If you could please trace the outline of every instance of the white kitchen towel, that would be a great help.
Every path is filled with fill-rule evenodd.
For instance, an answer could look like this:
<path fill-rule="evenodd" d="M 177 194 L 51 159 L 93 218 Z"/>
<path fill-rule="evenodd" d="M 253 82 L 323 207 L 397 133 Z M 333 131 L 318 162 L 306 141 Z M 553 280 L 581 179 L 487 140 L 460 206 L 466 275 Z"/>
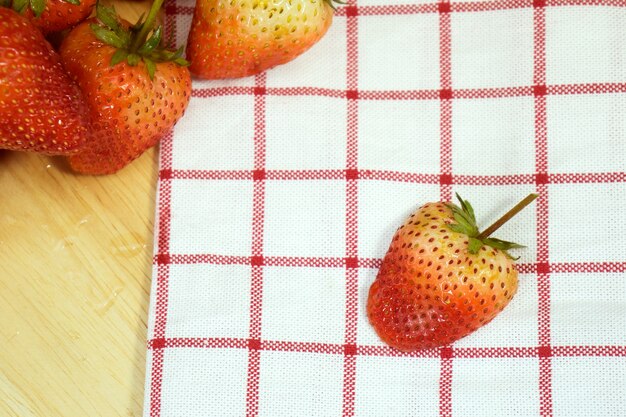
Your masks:
<path fill-rule="evenodd" d="M 147 363 L 145 417 L 265 416 L 269 417 L 530 416 L 626 417 L 626 54 L 626 0 L 520 0 L 443 2 L 390 0 L 352 0 L 338 8 L 328 34 L 308 52 L 292 62 L 255 77 L 224 81 L 193 80 L 193 97 L 186 114 L 161 146 Z M 497 236 L 528 246 L 519 251 L 520 290 L 508 308 L 490 324 L 449 347 L 404 354 L 383 345 L 369 324 L 365 313 L 366 295 L 394 232 L 408 214 L 425 202 L 450 199 L 456 191 L 473 203 L 483 228 L 531 191 L 540 193 L 538 200 L 499 231 Z M 168 31 L 176 34 L 179 45 L 186 41 L 194 5 L 193 0 L 174 0 L 166 5 Z"/>

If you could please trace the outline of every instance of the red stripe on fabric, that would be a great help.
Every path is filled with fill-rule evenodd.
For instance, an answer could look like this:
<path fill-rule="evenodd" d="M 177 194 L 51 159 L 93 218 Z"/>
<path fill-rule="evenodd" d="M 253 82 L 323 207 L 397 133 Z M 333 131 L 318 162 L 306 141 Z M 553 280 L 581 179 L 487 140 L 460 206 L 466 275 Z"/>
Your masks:
<path fill-rule="evenodd" d="M 548 350 L 544 347 L 448 347 L 446 351 L 442 353 L 442 349 L 431 349 L 412 352 L 402 352 L 386 346 L 370 345 L 352 345 L 325 343 L 264 340 L 237 338 L 156 338 L 149 341 L 147 345 L 148 349 L 155 350 L 182 348 L 196 348 L 219 349 L 229 348 L 242 349 L 249 349 L 252 344 L 254 350 L 265 351 L 302 352 L 336 355 L 399 357 L 440 358 L 466 358 L 470 359 L 491 358 L 520 358 L 543 357 L 626 357 L 626 346 L 597 345 L 563 346 L 551 346 Z"/>
<path fill-rule="evenodd" d="M 550 305 L 550 269 L 542 267 L 544 265 L 549 266 L 549 252 L 548 223 L 549 209 L 547 184 L 537 184 L 537 191 L 539 195 L 537 202 L 537 266 L 539 342 L 541 346 L 550 347 L 551 342 Z M 552 405 L 551 362 L 550 358 L 543 358 L 540 362 L 539 386 L 540 392 L 540 413 L 542 417 L 551 417 L 553 412 Z M 546 136 L 545 97 L 536 97 L 537 120 L 537 170 L 547 169 Z"/>
<path fill-rule="evenodd" d="M 252 176 L 253 182 L 252 237 L 251 278 L 249 323 L 248 367 L 246 393 L 246 415 L 250 417 L 258 415 L 260 367 L 260 353 L 258 347 L 260 345 L 262 316 L 263 290 L 263 257 L 265 206 L 265 173 L 266 151 L 266 99 L 265 94 L 266 74 L 255 75 L 254 100 L 254 162 L 255 170 Z"/>
<path fill-rule="evenodd" d="M 358 208 L 357 204 L 358 186 L 358 118 L 358 98 L 360 94 L 358 90 L 358 19 L 354 0 L 350 0 L 344 9 L 346 13 L 347 59 L 346 85 L 349 93 L 345 96 L 347 100 L 346 155 L 346 169 L 345 174 L 346 188 L 345 235 L 345 259 L 350 260 L 356 259 L 358 255 L 357 243 L 358 239 Z M 345 261 L 345 321 L 344 340 L 346 346 L 356 344 L 358 298 L 358 270 L 352 267 L 355 261 Z M 354 415 L 355 388 L 356 374 L 356 361 L 353 355 L 344 354 L 343 373 L 342 416 L 349 417 Z M 350 352 L 349 348 L 344 352 Z"/>
<path fill-rule="evenodd" d="M 450 201 L 452 197 L 452 185 L 453 181 L 452 170 L 453 166 L 452 155 L 452 75 L 451 50 L 452 42 L 451 17 L 450 13 L 451 7 L 449 1 L 444 0 L 438 3 L 439 19 L 439 37 L 440 97 L 440 170 L 439 181 L 441 201 Z M 453 361 L 450 347 L 443 347 L 440 352 L 439 401 L 439 416 L 444 417 L 450 417 L 452 413 L 452 395 Z"/>
<path fill-rule="evenodd" d="M 345 341 L 348 344 L 356 344 L 358 309 L 358 268 L 346 262 L 346 277 L 347 281 L 346 290 L 346 318 Z M 347 260 L 352 259 L 356 259 L 356 257 L 352 258 L 347 258 Z"/>
<path fill-rule="evenodd" d="M 154 338 L 164 338 L 166 334 L 169 283 L 170 261 L 171 211 L 171 194 L 172 180 L 166 176 L 160 176 L 158 184 L 158 206 L 156 240 L 157 254 L 154 259 L 161 262 L 157 263 L 156 282 L 155 317 Z M 161 400 L 164 360 L 163 350 L 153 352 L 150 380 L 150 391 L 149 404 L 151 417 L 159 417 L 161 413 Z M 171 132 L 162 139 L 160 146 L 160 168 L 161 172 L 171 171 L 172 165 L 172 134 Z"/>
<path fill-rule="evenodd" d="M 536 263 L 522 263 L 520 264 L 515 264 L 516 269 L 517 269 L 519 274 L 525 274 L 536 273 L 537 270 Z"/>
<path fill-rule="evenodd" d="M 417 4 L 395 5 L 384 5 L 360 6 L 356 8 L 356 13 L 361 16 L 390 15 L 426 14 L 437 12 L 437 5 L 433 3 L 429 4 Z M 345 10 L 342 8 L 338 10 L 337 16 L 345 16 Z"/>
<path fill-rule="evenodd" d="M 452 105 L 451 94 L 445 94 L 441 93 L 440 99 L 440 175 L 448 176 L 452 176 Z M 452 91 L 451 43 L 451 19 L 450 14 L 446 12 L 439 13 L 440 39 L 440 86 L 442 92 Z M 440 197 L 442 201 L 451 201 L 452 189 L 451 182 L 445 181 L 440 181 Z M 439 5 L 444 5 L 447 10 L 450 3 L 443 0 Z"/>
<path fill-rule="evenodd" d="M 268 256 L 259 258 L 257 265 L 276 267 L 337 268 L 352 268 L 375 269 L 381 268 L 382 258 L 360 258 L 352 257 L 348 258 L 336 257 L 313 257 Z M 626 262 L 594 262 L 564 263 L 541 263 L 545 267 L 539 268 L 537 263 L 524 263 L 516 264 L 517 271 L 522 274 L 538 273 L 540 269 L 546 269 L 551 273 L 621 273 L 626 272 Z M 174 254 L 167 257 L 167 264 L 204 264 L 227 265 L 254 265 L 256 257 L 219 255 L 215 254 Z M 154 255 L 152 264 L 157 265 L 164 263 L 159 260 L 160 255 Z"/>
<path fill-rule="evenodd" d="M 452 78 L 451 55 L 451 19 L 449 13 L 439 13 L 440 40 L 440 86 L 442 90 L 452 90 Z M 449 4 L 449 3 L 441 0 L 440 5 Z"/>
<path fill-rule="evenodd" d="M 535 183 L 535 174 L 501 175 L 486 176 L 470 175 L 464 175 L 456 174 L 452 176 L 454 184 L 467 185 L 507 185 L 530 184 Z"/>
<path fill-rule="evenodd" d="M 538 310 L 539 342 L 541 346 L 550 346 L 551 341 L 550 320 L 550 271 L 548 241 L 548 186 L 544 184 L 539 184 L 536 189 L 540 195 L 537 201 L 537 267 L 536 267 L 538 291 Z"/>
<path fill-rule="evenodd" d="M 440 90 L 376 90 L 378 91 L 370 90 L 360 90 L 358 93 L 358 98 L 362 100 L 435 100 L 439 99 Z"/>
<path fill-rule="evenodd" d="M 266 265 L 269 266 L 294 267 L 310 267 L 333 268 L 341 268 L 345 267 L 345 258 L 319 257 L 320 258 L 312 257 L 282 257 L 275 256 L 271 257 L 266 257 Z"/>
<path fill-rule="evenodd" d="M 452 12 L 468 12 L 491 11 L 532 7 L 532 0 L 498 0 L 500 1 L 472 2 L 445 2 L 425 4 L 409 5 L 361 6 L 357 8 L 357 13 L 362 16 L 385 15 L 427 14 L 442 11 L 439 5 L 443 3 L 448 5 L 445 10 Z M 339 9 L 337 15 L 342 16 L 345 14 L 342 9 Z"/>
<path fill-rule="evenodd" d="M 299 180 L 297 181 L 306 180 L 341 180 L 346 178 L 346 171 L 338 169 L 336 170 L 267 170 L 267 180 Z"/>
<path fill-rule="evenodd" d="M 447 358 L 441 357 L 439 388 L 439 413 L 440 417 L 452 417 L 452 386 L 453 364 L 452 358 Z M 446 350 L 450 348 L 442 348 Z"/>
<path fill-rule="evenodd" d="M 626 182 L 626 172 L 609 172 L 605 173 L 572 173 L 548 174 L 548 184 L 562 184 L 566 183 L 570 184 L 577 183 L 603 183 Z"/>
<path fill-rule="evenodd" d="M 548 184 L 603 183 L 626 182 L 626 172 L 600 172 L 598 173 L 569 173 L 541 174 L 544 179 L 540 182 Z M 537 176 L 533 174 L 489 175 L 471 175 L 455 174 L 450 177 L 453 184 L 468 185 L 502 185 L 531 184 L 537 182 Z M 161 176 L 166 175 L 170 178 L 188 180 L 198 179 L 207 180 L 248 180 L 253 178 L 254 170 L 163 170 Z M 439 182 L 440 176 L 435 174 L 426 174 L 364 169 L 366 170 L 353 170 L 356 179 L 390 181 L 429 184 L 435 184 Z M 346 178 L 346 170 L 268 170 L 263 172 L 267 180 L 340 180 Z"/>
<path fill-rule="evenodd" d="M 457 99 L 478 99 L 501 98 L 520 97 L 533 95 L 533 88 L 528 86 L 526 87 L 513 87 L 491 88 L 461 89 L 452 90 L 452 98 Z"/>
<path fill-rule="evenodd" d="M 212 254 L 175 254 L 171 256 L 171 263 L 176 264 L 198 264 L 202 263 L 206 264 L 227 265 L 246 265 L 251 263 L 250 257 L 242 256 L 232 256 Z"/>
<path fill-rule="evenodd" d="M 402 182 L 416 183 L 437 184 L 439 181 L 439 175 L 435 174 L 426 174 L 412 173 L 388 171 L 376 170 L 363 170 L 359 171 L 359 178 L 366 180 L 393 181 Z"/>
<path fill-rule="evenodd" d="M 342 416 L 353 416 L 355 407 L 356 389 L 355 387 L 356 383 L 356 356 L 346 354 L 344 357 L 343 369 L 344 379 L 343 394 L 342 392 L 343 400 L 343 409 Z"/>
<path fill-rule="evenodd" d="M 332 354 L 339 355 L 344 353 L 344 346 L 337 344 L 306 342 L 271 341 L 262 341 L 261 346 L 261 350 L 276 351 L 299 352 L 327 354 Z"/>
<path fill-rule="evenodd" d="M 255 77 L 254 98 L 254 127 L 255 131 L 254 146 L 254 162 L 256 170 L 264 170 L 266 161 L 266 132 L 265 121 L 266 89 L 266 74 L 263 73 Z M 257 94 L 260 90 L 264 94 Z"/>
<path fill-rule="evenodd" d="M 362 268 L 379 269 L 382 263 L 382 258 L 360 258 L 358 262 L 359 267 Z"/>
<path fill-rule="evenodd" d="M 440 353 L 438 349 L 421 350 L 412 352 L 402 352 L 387 346 L 365 345 L 358 345 L 356 348 L 357 355 L 364 356 L 400 357 L 432 358 L 440 358 Z"/>
<path fill-rule="evenodd" d="M 626 182 L 626 172 L 599 172 L 597 173 L 570 173 L 540 174 L 540 182 L 547 184 L 603 183 Z M 248 180 L 253 179 L 255 172 L 251 170 L 162 170 L 160 175 L 171 179 L 190 180 Z M 426 184 L 436 184 L 440 182 L 441 175 L 364 169 L 360 170 L 351 168 L 350 172 L 354 179 L 391 181 Z M 537 182 L 537 174 L 485 175 L 475 175 L 453 174 L 450 178 L 450 183 L 462 185 L 505 185 L 532 184 Z M 266 180 L 340 180 L 346 178 L 349 170 L 333 169 L 327 170 L 263 170 Z"/>
<path fill-rule="evenodd" d="M 554 263 L 550 264 L 550 269 L 551 273 L 622 273 L 626 272 L 626 262 L 581 262 L 577 263 Z"/>
<path fill-rule="evenodd" d="M 157 223 L 158 227 L 156 231 L 157 249 L 157 253 L 162 254 L 168 254 L 170 250 L 171 224 L 171 189 L 172 185 L 171 180 L 171 176 L 160 175 L 158 186 L 158 204 Z M 173 132 L 169 131 L 160 142 L 160 173 L 167 172 L 172 172 L 172 161 Z M 157 303 L 160 301 L 157 296 Z M 163 320 L 163 326 L 166 324 Z M 166 291 L 168 287 L 164 287 Z"/>
<path fill-rule="evenodd" d="M 539 396 L 540 416 L 545 417 L 553 416 L 552 397 L 551 354 L 545 355 L 541 352 L 551 352 L 550 309 L 550 283 L 548 261 L 549 263 L 549 239 L 548 214 L 549 202 L 547 181 L 548 177 L 547 121 L 546 100 L 547 89 L 546 85 L 546 37 L 545 8 L 540 4 L 536 4 L 533 14 L 534 30 L 534 71 L 533 69 L 535 120 L 535 163 L 538 198 L 536 205 L 537 215 L 537 269 L 538 291 L 538 314 L 539 362 Z"/>
<path fill-rule="evenodd" d="M 547 121 L 546 102 L 545 95 L 535 95 L 535 158 L 536 180 L 543 176 L 548 179 Z M 542 180 L 537 183 L 537 190 L 540 195 L 537 201 L 537 263 L 547 263 L 549 259 L 548 238 L 548 192 L 547 181 Z M 535 8 L 534 13 L 534 62 L 534 81 L 537 86 L 545 85 L 545 8 Z M 540 291 L 540 300 L 549 296 L 549 288 L 545 288 L 544 291 Z M 545 328 L 542 343 L 549 343 L 549 334 Z M 544 317 L 543 327 L 548 325 L 549 317 Z M 540 319 L 540 334 L 542 324 Z"/>
<path fill-rule="evenodd" d="M 156 417 L 160 416 L 161 410 L 161 399 L 163 375 L 163 368 L 164 350 L 162 349 L 151 351 L 152 359 L 152 365 L 150 375 L 150 395 L 149 399 L 150 417 Z"/>
<path fill-rule="evenodd" d="M 590 83 L 586 84 L 575 84 L 553 85 L 546 86 L 546 93 L 549 95 L 569 95 L 576 94 L 574 95 L 591 94 L 605 94 L 622 93 L 626 92 L 626 83 Z"/>
<path fill-rule="evenodd" d="M 353 416 L 355 408 L 356 386 L 356 374 L 357 370 L 356 361 L 356 352 L 358 309 L 358 269 L 347 267 L 346 274 L 346 314 L 345 337 L 345 343 L 343 347 L 344 360 L 343 373 L 343 416 Z"/>
<path fill-rule="evenodd" d="M 441 201 L 452 201 L 452 186 L 455 177 L 451 174 L 452 168 L 452 100 L 442 100 L 440 104 L 441 119 L 440 122 L 441 135 L 440 154 L 440 164 L 441 174 L 439 175 L 440 193 L 440 197 Z"/>
<path fill-rule="evenodd" d="M 579 357 L 583 356 L 594 357 L 626 357 L 626 346 L 552 346 L 552 357 Z"/>
<path fill-rule="evenodd" d="M 552 357 L 539 357 L 539 377 L 540 415 L 544 417 L 553 415 L 552 398 Z"/>
<path fill-rule="evenodd" d="M 253 177 L 253 171 L 247 170 L 172 170 L 171 174 L 173 179 L 192 180 L 251 180 Z"/>
<path fill-rule="evenodd" d="M 401 15 L 420 14 L 426 14 L 437 13 L 439 10 L 436 3 L 429 3 L 426 4 L 386 5 L 358 6 L 353 11 L 347 12 L 347 7 L 338 7 L 334 15 L 337 17 L 345 17 L 351 12 L 355 16 L 365 16 Z M 531 8 L 534 4 L 542 2 L 530 0 L 500 0 L 496 1 L 474 2 L 451 2 L 449 11 L 458 13 L 479 12 Z M 596 6 L 619 7 L 626 7 L 626 1 L 622 0 L 545 0 L 545 6 L 555 7 L 572 6 Z M 170 15 L 192 15 L 195 8 L 186 6 L 173 6 L 165 9 Z"/>
<path fill-rule="evenodd" d="M 538 357 L 538 349 L 535 347 L 490 347 L 488 348 L 453 348 L 454 357 L 463 358 L 513 358 Z"/>
<path fill-rule="evenodd" d="M 335 89 L 322 88 L 310 87 L 291 87 L 287 88 L 267 88 L 267 95 L 284 96 L 320 96 L 334 98 L 346 98 L 348 92 L 343 90 Z"/>
<path fill-rule="evenodd" d="M 248 339 L 226 338 L 167 338 L 163 339 L 153 339 L 147 346 L 152 349 L 163 348 L 209 348 L 213 349 L 228 348 L 232 348 L 243 349 L 248 347 Z M 158 343 L 159 347 L 155 347 Z"/>
<path fill-rule="evenodd" d="M 507 10 L 523 8 L 530 8 L 533 4 L 533 0 L 500 0 L 496 1 L 474 2 L 469 3 L 463 2 L 452 2 L 451 12 L 481 12 L 490 11 Z"/>
<path fill-rule="evenodd" d="M 206 98 L 223 96 L 244 95 L 255 95 L 254 87 L 218 87 L 216 88 L 196 88 L 192 90 L 192 97 Z"/>
<path fill-rule="evenodd" d="M 261 351 L 249 348 L 248 355 L 248 362 L 247 367 L 248 371 L 247 376 L 246 401 L 246 417 L 258 417 L 259 401 L 260 364 L 260 359 Z"/>
<path fill-rule="evenodd" d="M 346 243 L 346 258 L 356 258 L 358 254 L 357 247 L 357 240 L 358 236 L 357 227 L 357 218 L 358 214 L 357 199 L 358 187 L 356 179 L 348 179 L 346 185 Z"/>
<path fill-rule="evenodd" d="M 169 263 L 174 264 L 205 264 L 228 265 L 260 265 L 278 267 L 305 267 L 328 268 L 345 268 L 349 259 L 354 259 L 357 263 L 356 267 L 367 268 L 377 268 L 380 263 L 380 259 L 366 259 L 360 260 L 355 258 L 333 257 L 317 257 L 263 256 L 232 256 L 213 254 L 177 254 L 169 256 Z M 155 265 L 159 264 L 158 255 L 155 255 L 152 260 Z M 255 262 L 256 259 L 260 260 Z"/>
<path fill-rule="evenodd" d="M 540 90 L 535 86 L 462 89 L 416 90 L 347 90 L 306 87 L 280 88 L 267 88 L 264 94 L 275 96 L 318 96 L 336 98 L 348 98 L 362 100 L 438 100 L 442 98 L 453 99 L 483 99 L 534 96 L 541 90 L 541 95 L 555 96 L 562 95 L 611 94 L 626 92 L 626 83 L 589 83 L 583 84 L 540 85 Z M 238 86 L 240 87 L 226 87 L 196 88 L 192 90 L 192 97 L 209 98 L 222 96 L 255 95 L 254 87 Z"/>
<path fill-rule="evenodd" d="M 561 6 L 598 6 L 621 7 L 626 7 L 626 2 L 623 0 L 546 0 L 546 6 L 558 7 Z"/>
<path fill-rule="evenodd" d="M 261 325 L 262 303 L 262 292 L 263 270 L 263 264 L 252 265 L 251 276 L 252 274 L 250 309 L 250 338 L 261 338 Z M 260 256 L 258 255 L 252 257 L 254 258 Z"/>
<path fill-rule="evenodd" d="M 248 257 L 244 256 L 230 256 L 214 254 L 176 254 L 167 256 L 167 262 L 160 261 L 162 255 L 158 254 L 153 257 L 153 265 L 166 264 L 204 264 L 227 265 L 261 265 L 279 267 L 302 267 L 325 268 L 352 268 L 375 269 L 381 268 L 382 258 L 305 257 L 273 256 Z M 552 273 L 621 273 L 626 272 L 626 262 L 585 262 L 577 263 L 539 263 Z M 520 274 L 538 273 L 539 269 L 537 263 L 522 263 L 515 265 Z M 261 260 L 255 263 L 255 258 Z"/>

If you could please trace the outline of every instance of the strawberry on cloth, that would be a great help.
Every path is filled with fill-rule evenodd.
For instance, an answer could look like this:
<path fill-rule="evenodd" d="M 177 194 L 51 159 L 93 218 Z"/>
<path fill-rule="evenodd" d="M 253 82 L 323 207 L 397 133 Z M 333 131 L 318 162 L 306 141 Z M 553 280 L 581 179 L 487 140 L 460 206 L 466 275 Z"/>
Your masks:
<path fill-rule="evenodd" d="M 383 341 L 400 350 L 407 351 L 436 347 L 451 343 L 469 334 L 489 322 L 506 307 L 517 291 L 518 283 L 518 273 L 511 256 L 507 251 L 522 246 L 488 236 L 538 195 L 532 194 L 493 227 L 481 232 L 477 228 L 474 211 L 470 203 L 457 195 L 461 206 L 442 202 L 425 204 L 409 217 L 396 233 L 388 250 L 376 279 L 370 288 L 367 309 L 369 319 Z"/>
<path fill-rule="evenodd" d="M 191 63 L 190 70 L 196 76 L 209 79 L 234 78 L 249 76 L 290 61 L 305 52 L 324 36 L 332 22 L 333 14 L 333 0 L 299 0 L 279 2 L 265 1 L 198 0 L 195 7 L 192 25 L 189 34 L 187 48 L 187 57 Z"/>

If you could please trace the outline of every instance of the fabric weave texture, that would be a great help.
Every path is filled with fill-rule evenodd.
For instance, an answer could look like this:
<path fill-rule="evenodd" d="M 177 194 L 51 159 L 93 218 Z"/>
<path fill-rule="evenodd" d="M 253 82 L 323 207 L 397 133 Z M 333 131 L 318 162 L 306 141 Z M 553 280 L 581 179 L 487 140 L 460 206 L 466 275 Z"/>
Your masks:
<path fill-rule="evenodd" d="M 188 112 L 161 145 L 147 355 L 145 417 L 265 416 L 270 417 L 463 416 L 626 417 L 626 157 L 626 0 L 522 0 L 437 2 L 401 0 L 352 0 L 338 8 L 328 34 L 310 50 L 290 63 L 250 78 L 220 81 L 195 80 Z M 517 251 L 520 287 L 513 301 L 493 322 L 450 346 L 407 354 L 388 348 L 377 337 L 365 315 L 367 293 L 396 228 L 415 208 L 429 201 L 450 200 L 456 192 L 473 203 L 483 228 L 530 192 L 540 193 L 537 201 L 498 231 L 496 236 L 528 246 Z M 193 0 L 173 0 L 166 3 L 167 29 L 181 45 L 186 41 L 194 6 Z"/>

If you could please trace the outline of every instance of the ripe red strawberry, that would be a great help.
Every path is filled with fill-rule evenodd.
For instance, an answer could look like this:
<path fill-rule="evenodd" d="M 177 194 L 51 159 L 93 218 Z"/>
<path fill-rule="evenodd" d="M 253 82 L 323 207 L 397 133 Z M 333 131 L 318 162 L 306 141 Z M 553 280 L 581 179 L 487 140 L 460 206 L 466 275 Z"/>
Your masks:
<path fill-rule="evenodd" d="M 259 73 L 275 66 L 289 62 L 307 50 L 322 38 L 331 24 L 333 15 L 332 0 L 299 0 L 276 2 L 257 0 L 242 1 L 228 0 L 197 0 L 187 44 L 186 56 L 191 62 L 190 71 L 201 78 L 213 79 L 245 77 Z"/>
<path fill-rule="evenodd" d="M 490 321 L 505 308 L 517 291 L 518 275 L 513 260 L 506 250 L 522 246 L 509 242 L 487 237 L 520 210 L 536 198 L 537 194 L 531 194 L 493 225 L 482 233 L 478 230 L 472 206 L 457 195 L 461 205 L 440 202 L 426 204 L 413 213 L 397 231 L 382 264 L 376 279 L 370 288 L 367 306 L 368 318 L 381 339 L 389 345 L 402 351 L 410 351 L 447 345 L 469 334 Z"/>
<path fill-rule="evenodd" d="M 77 87 L 65 72 L 58 56 L 37 28 L 32 25 L 28 20 L 11 9 L 0 7 L 0 149 L 32 151 L 48 154 L 67 154 L 75 151 L 84 143 L 86 135 L 86 106 Z"/>
<path fill-rule="evenodd" d="M 73 29 L 61 44 L 60 52 L 65 67 L 81 88 L 90 110 L 90 137 L 84 149 L 79 153 L 68 158 L 71 168 L 77 172 L 96 175 L 113 173 L 127 165 L 149 148 L 157 144 L 183 115 L 189 102 L 191 94 L 191 78 L 185 62 L 181 57 L 183 50 L 171 51 L 159 47 L 162 31 L 160 27 L 153 30 L 154 21 L 163 0 L 156 0 L 144 22 L 130 28 L 128 23 L 120 20 L 112 9 L 97 5 L 97 14 L 99 21 L 91 20 L 82 23 Z"/>
<path fill-rule="evenodd" d="M 23 14 L 32 21 L 35 26 L 39 27 L 42 32 L 47 33 L 61 31 L 69 28 L 84 20 L 91 14 L 96 3 L 96 0 L 12 0 L 13 9 Z"/>

